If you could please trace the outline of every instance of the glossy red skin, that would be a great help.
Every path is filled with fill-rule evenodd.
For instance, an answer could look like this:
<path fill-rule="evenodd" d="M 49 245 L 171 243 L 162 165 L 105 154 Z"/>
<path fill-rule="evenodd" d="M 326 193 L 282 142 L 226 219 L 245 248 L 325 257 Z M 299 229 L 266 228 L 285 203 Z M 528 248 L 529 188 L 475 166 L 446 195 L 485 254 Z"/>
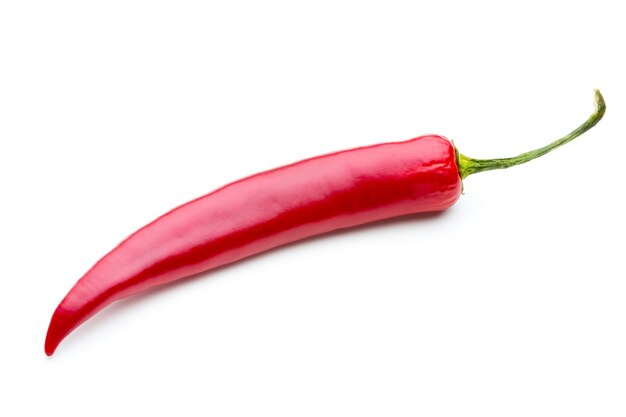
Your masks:
<path fill-rule="evenodd" d="M 224 265 L 278 246 L 335 230 L 402 215 L 443 210 L 454 204 L 461 194 L 461 183 L 454 146 L 445 137 L 429 135 L 402 142 L 386 143 L 338 152 L 309 159 L 242 179 L 176 208 L 134 233 L 94 265 L 74 286 L 56 309 L 51 320 L 45 344 L 46 354 L 51 355 L 66 336 L 87 319 L 114 301 L 135 294 L 148 288 L 167 283 Z"/>

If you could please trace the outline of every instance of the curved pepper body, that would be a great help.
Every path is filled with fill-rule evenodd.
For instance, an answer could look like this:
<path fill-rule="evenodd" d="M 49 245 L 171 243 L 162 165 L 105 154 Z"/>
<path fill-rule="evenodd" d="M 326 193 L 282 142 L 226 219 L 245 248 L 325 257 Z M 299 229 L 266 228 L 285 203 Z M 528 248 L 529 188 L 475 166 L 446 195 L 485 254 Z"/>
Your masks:
<path fill-rule="evenodd" d="M 176 208 L 134 233 L 94 265 L 74 286 L 56 309 L 50 323 L 45 345 L 46 354 L 51 355 L 63 339 L 80 324 L 112 302 L 150 288 L 218 267 L 281 245 L 335 230 L 402 215 L 443 210 L 454 204 L 461 192 L 461 181 L 454 147 L 448 139 L 430 134 L 403 142 L 387 143 L 338 152 L 309 159 L 242 179 Z"/>

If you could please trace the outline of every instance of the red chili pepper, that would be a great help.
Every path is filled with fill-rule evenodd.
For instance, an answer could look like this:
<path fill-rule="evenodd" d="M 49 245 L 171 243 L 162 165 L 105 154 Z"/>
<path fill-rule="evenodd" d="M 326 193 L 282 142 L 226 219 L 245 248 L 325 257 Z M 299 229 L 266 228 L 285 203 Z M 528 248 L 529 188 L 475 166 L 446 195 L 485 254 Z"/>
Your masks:
<path fill-rule="evenodd" d="M 512 158 L 481 160 L 469 158 L 459 153 L 449 139 L 434 135 L 422 136 L 407 141 L 380 144 L 338 152 L 309 159 L 242 179 L 176 208 L 134 233 L 101 259 L 79 280 L 62 301 L 52 316 L 45 343 L 45 354 L 52 355 L 61 341 L 80 324 L 112 302 L 150 288 L 218 267 L 287 243 L 335 230 L 402 215 L 443 210 L 453 205 L 461 194 L 463 178 L 477 172 L 514 166 L 536 158 L 572 140 L 594 126 L 604 116 L 605 104 L 600 92 L 596 90 L 596 110 L 586 122 L 568 135 L 544 147 Z"/>

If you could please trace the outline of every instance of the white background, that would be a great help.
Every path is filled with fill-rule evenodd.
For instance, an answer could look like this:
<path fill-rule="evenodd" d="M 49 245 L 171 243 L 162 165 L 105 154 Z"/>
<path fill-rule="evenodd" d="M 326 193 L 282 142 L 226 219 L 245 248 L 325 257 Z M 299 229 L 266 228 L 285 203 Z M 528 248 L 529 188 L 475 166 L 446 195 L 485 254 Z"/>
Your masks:
<path fill-rule="evenodd" d="M 283 1 L 177 2 L 4 1 L 0 6 L 0 245 L 0 415 L 146 415 L 279 416 L 623 416 L 626 412 L 626 309 L 624 169 L 626 96 L 625 25 L 619 1 L 456 2 L 452 1 Z M 303 242 L 112 305 L 69 336 L 51 359 L 44 356 L 43 343 L 50 316 L 66 292 L 92 264 L 128 234 L 169 209 L 240 177 L 329 151 L 435 133 L 452 138 L 463 153 L 480 158 L 511 156 L 542 145 L 576 128 L 593 110 L 593 87 L 603 91 L 608 105 L 606 117 L 595 129 L 565 147 L 525 166 L 470 177 L 459 203 L 440 216 L 392 221 Z"/>

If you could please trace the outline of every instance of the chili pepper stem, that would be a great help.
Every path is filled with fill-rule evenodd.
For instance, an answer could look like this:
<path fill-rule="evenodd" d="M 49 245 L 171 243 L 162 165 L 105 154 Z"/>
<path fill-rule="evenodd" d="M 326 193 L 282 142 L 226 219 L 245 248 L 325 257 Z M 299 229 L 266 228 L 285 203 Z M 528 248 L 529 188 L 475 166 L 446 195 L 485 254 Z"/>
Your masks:
<path fill-rule="evenodd" d="M 593 127 L 601 120 L 605 113 L 606 107 L 604 99 L 599 90 L 595 89 L 595 98 L 596 110 L 583 124 L 567 135 L 545 146 L 510 158 L 488 159 L 474 159 L 461 154 L 457 151 L 459 170 L 461 180 L 473 174 L 485 171 L 497 169 L 503 169 L 528 162 L 529 161 L 542 156 L 555 149 L 571 141 L 584 133 Z"/>

